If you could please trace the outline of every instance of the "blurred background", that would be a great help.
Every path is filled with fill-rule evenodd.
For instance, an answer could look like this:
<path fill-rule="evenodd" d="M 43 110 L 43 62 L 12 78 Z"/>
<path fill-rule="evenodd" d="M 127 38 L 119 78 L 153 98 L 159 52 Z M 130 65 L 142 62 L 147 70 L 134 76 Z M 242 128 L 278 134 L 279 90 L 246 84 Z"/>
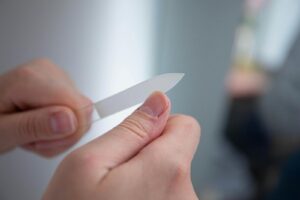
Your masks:
<path fill-rule="evenodd" d="M 300 161 L 299 153 L 300 141 L 300 67 L 300 39 L 298 32 L 300 21 L 300 0 L 229 0 L 225 1 L 211 0 L 82 0 L 0 0 L 0 72 L 2 73 L 36 57 L 47 57 L 67 71 L 84 94 L 96 101 L 115 93 L 157 74 L 168 72 L 183 72 L 187 74 L 181 83 L 169 93 L 172 103 L 172 112 L 184 113 L 196 117 L 202 125 L 201 142 L 195 157 L 192 168 L 192 177 L 195 189 L 201 200 L 299 199 Z M 68 152 L 51 160 L 46 160 L 21 150 L 17 150 L 0 156 L 0 199 L 39 199 L 58 164 Z M 94 124 L 88 133 L 72 150 L 109 130 L 127 116 L 135 108 L 131 108 Z"/>

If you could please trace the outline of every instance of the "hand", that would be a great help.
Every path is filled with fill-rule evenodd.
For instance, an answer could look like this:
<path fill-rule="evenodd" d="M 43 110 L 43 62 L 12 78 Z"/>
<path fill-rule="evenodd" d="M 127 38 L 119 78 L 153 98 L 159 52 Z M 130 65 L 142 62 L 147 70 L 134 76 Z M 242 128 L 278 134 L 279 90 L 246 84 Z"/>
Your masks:
<path fill-rule="evenodd" d="M 264 93 L 266 88 L 267 88 L 267 78 L 265 74 L 263 72 L 259 71 L 244 71 L 237 69 L 233 69 L 229 74 L 226 81 L 226 86 L 230 96 L 234 98 L 253 97 L 258 96 Z"/>
<path fill-rule="evenodd" d="M 38 59 L 23 65 L 5 74 L 0 76 L 0 153 L 11 149 L 15 147 L 20 146 L 44 156 L 51 157 L 67 149 L 72 145 L 87 131 L 88 127 L 79 128 L 79 124 L 87 124 L 91 115 L 91 109 L 81 114 L 75 110 L 91 103 L 89 99 L 80 94 L 72 82 L 64 72 L 49 61 L 44 59 Z"/>
<path fill-rule="evenodd" d="M 193 118 L 180 115 L 169 117 L 170 105 L 166 96 L 157 92 L 150 96 L 144 104 L 121 124 L 107 133 L 73 152 L 65 158 L 58 168 L 43 197 L 44 200 L 84 200 L 88 199 L 115 200 L 123 199 L 126 200 L 184 200 L 191 200 L 198 199 L 194 191 L 191 181 L 190 172 L 191 162 L 199 141 L 200 132 L 200 128 L 198 124 Z"/>

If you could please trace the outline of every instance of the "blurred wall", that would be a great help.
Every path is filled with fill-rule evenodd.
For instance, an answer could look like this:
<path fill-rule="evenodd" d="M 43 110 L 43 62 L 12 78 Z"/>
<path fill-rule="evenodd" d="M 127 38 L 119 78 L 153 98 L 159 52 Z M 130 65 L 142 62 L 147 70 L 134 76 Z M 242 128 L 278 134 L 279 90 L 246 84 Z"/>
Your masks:
<path fill-rule="evenodd" d="M 213 0 L 167 0 L 163 1 L 155 0 L 144 1 L 136 0 L 111 0 L 107 1 L 97 0 L 82 1 L 78 0 L 29 0 L 25 1 L 11 0 L 1 0 L 0 5 L 0 25 L 1 29 L 0 40 L 0 70 L 4 71 L 18 64 L 26 61 L 34 57 L 45 56 L 51 58 L 68 72 L 83 92 L 95 101 L 148 77 L 153 73 L 172 72 L 186 72 L 185 78 L 170 94 L 173 104 L 173 111 L 186 113 L 195 116 L 201 123 L 203 132 L 200 146 L 193 165 L 193 180 L 198 192 L 209 185 L 211 180 L 220 173 L 220 168 L 216 167 L 216 156 L 222 156 L 222 151 L 219 147 L 220 126 L 224 101 L 223 84 L 224 76 L 229 66 L 231 50 L 234 34 L 234 29 L 239 20 L 242 1 L 234 0 L 221 1 Z M 42 192 L 55 168 L 64 155 L 52 160 L 45 160 L 19 150 L 0 157 L 0 199 L 39 199 Z M 104 132 L 120 121 L 127 114 L 122 113 L 118 116 L 114 116 L 97 123 L 79 145 L 91 139 Z M 156 33 L 156 26 L 161 27 Z M 116 76 L 115 71 L 122 71 Z"/>
<path fill-rule="evenodd" d="M 221 175 L 225 172 L 219 159 L 225 155 L 220 143 L 221 127 L 222 123 L 225 97 L 224 92 L 224 77 L 230 65 L 231 51 L 235 32 L 235 28 L 239 21 L 241 14 L 243 1 L 237 0 L 217 1 L 219 0 L 189 0 L 185 1 L 175 0 L 169 0 L 163 5 L 166 12 L 164 16 L 164 23 L 161 27 L 162 34 L 160 40 L 162 44 L 159 49 L 160 53 L 158 68 L 158 72 L 184 72 L 186 75 L 181 83 L 176 87 L 176 91 L 170 93 L 174 112 L 185 113 L 192 115 L 200 121 L 202 128 L 201 142 L 193 164 L 193 169 L 192 174 L 196 190 L 200 193 L 211 184 L 215 177 Z M 224 183 L 222 187 L 227 187 Z"/>
<path fill-rule="evenodd" d="M 155 16 L 158 0 L 141 1 L 137 0 L 44 0 L 1 0 L 0 8 L 0 72 L 3 72 L 17 65 L 37 57 L 47 57 L 51 59 L 69 73 L 83 93 L 95 101 L 124 89 L 151 76 L 154 63 L 155 33 L 156 29 Z M 21 150 L 17 150 L 0 156 L 0 200 L 13 199 L 39 199 L 56 167 L 65 154 L 51 160 L 47 160 Z M 76 147 L 81 145 L 107 131 L 124 118 L 132 109 L 126 111 L 97 122 Z"/>

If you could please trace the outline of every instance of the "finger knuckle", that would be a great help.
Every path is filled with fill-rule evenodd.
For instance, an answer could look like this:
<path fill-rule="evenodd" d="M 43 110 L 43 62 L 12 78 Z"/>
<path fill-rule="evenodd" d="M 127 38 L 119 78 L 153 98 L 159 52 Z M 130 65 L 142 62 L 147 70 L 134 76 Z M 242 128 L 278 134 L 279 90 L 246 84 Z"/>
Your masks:
<path fill-rule="evenodd" d="M 36 72 L 29 66 L 27 65 L 23 65 L 25 66 L 18 67 L 14 72 L 15 76 L 16 76 L 20 79 L 22 80 L 31 79 L 36 76 Z"/>
<path fill-rule="evenodd" d="M 90 99 L 83 95 L 81 95 L 82 104 L 85 105 L 90 105 L 94 103 L 90 100 Z"/>
<path fill-rule="evenodd" d="M 38 58 L 33 60 L 28 64 L 31 66 L 35 68 L 42 69 L 42 71 L 46 71 L 48 73 L 58 74 L 62 74 L 64 73 L 59 67 L 58 68 L 56 64 L 49 59 L 47 58 Z"/>
<path fill-rule="evenodd" d="M 40 74 L 39 73 L 37 69 L 41 67 L 44 68 L 55 68 L 55 66 L 49 59 L 43 58 L 39 58 L 32 60 L 28 63 L 19 66 L 14 70 L 13 71 L 14 75 L 18 77 L 19 78 L 25 79 L 28 78 L 33 79 L 31 78 L 35 77 Z"/>
<path fill-rule="evenodd" d="M 63 162 L 68 165 L 74 168 L 74 167 L 82 169 L 83 168 L 95 166 L 98 162 L 99 158 L 93 152 L 80 149 L 79 149 L 72 152 L 65 158 Z"/>
<path fill-rule="evenodd" d="M 137 113 L 136 116 L 131 116 L 124 121 L 117 127 L 123 130 L 123 131 L 129 134 L 133 135 L 142 140 L 149 139 L 153 126 L 155 119 L 153 119 L 150 117 L 146 116 L 141 113 Z"/>
<path fill-rule="evenodd" d="M 201 127 L 198 121 L 193 117 L 185 115 L 175 115 L 174 117 L 173 115 L 173 120 L 178 121 L 180 125 L 181 130 L 188 134 L 190 133 L 191 134 L 196 135 L 199 139 L 201 132 Z"/>
<path fill-rule="evenodd" d="M 180 159 L 173 158 L 171 159 L 165 159 L 165 169 L 169 174 L 172 180 L 176 182 L 184 179 L 188 176 L 189 176 L 190 168 L 190 167 L 189 163 L 184 161 Z"/>
<path fill-rule="evenodd" d="M 44 57 L 40 58 L 37 58 L 31 61 L 33 63 L 37 65 L 44 66 L 54 66 L 53 62 L 48 58 Z"/>
<path fill-rule="evenodd" d="M 170 151 L 170 149 L 163 147 L 164 148 L 155 149 L 151 151 L 143 152 L 145 154 L 145 158 L 147 158 L 146 164 L 148 160 L 148 162 L 155 166 L 159 173 L 166 176 L 169 179 L 171 179 L 171 182 L 175 180 L 176 181 L 184 179 L 185 177 L 189 175 L 190 169 L 190 160 L 181 156 L 176 156 L 176 150 L 174 150 Z"/>
<path fill-rule="evenodd" d="M 37 119 L 34 117 L 30 116 L 26 116 L 26 117 L 21 115 L 19 120 L 16 120 L 20 123 L 18 124 L 17 125 L 18 129 L 18 133 L 20 137 L 20 138 L 24 138 L 24 141 L 31 140 L 39 138 L 38 128 L 39 124 L 38 122 L 37 124 Z"/>
<path fill-rule="evenodd" d="M 180 179 L 178 180 L 185 179 L 188 175 L 189 177 L 189 165 L 184 162 L 176 162 L 172 171 L 173 177 L 175 180 Z"/>
<path fill-rule="evenodd" d="M 181 119 L 183 123 L 184 128 L 187 130 L 191 130 L 195 131 L 200 132 L 201 128 L 197 120 L 193 117 L 185 115 L 181 115 Z"/>

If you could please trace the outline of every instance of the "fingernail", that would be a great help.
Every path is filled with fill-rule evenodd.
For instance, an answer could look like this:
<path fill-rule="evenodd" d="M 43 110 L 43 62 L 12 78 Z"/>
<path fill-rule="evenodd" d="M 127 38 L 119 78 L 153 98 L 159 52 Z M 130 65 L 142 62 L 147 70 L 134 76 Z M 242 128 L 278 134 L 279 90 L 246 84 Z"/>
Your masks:
<path fill-rule="evenodd" d="M 165 95 L 163 93 L 159 92 L 155 92 L 149 97 L 139 109 L 139 110 L 148 114 L 149 115 L 156 117 L 158 117 L 167 109 L 169 102 Z"/>
<path fill-rule="evenodd" d="M 76 128 L 76 121 L 75 116 L 71 113 L 61 111 L 53 114 L 50 119 L 50 123 L 53 133 L 60 134 L 66 134 L 75 132 Z"/>

